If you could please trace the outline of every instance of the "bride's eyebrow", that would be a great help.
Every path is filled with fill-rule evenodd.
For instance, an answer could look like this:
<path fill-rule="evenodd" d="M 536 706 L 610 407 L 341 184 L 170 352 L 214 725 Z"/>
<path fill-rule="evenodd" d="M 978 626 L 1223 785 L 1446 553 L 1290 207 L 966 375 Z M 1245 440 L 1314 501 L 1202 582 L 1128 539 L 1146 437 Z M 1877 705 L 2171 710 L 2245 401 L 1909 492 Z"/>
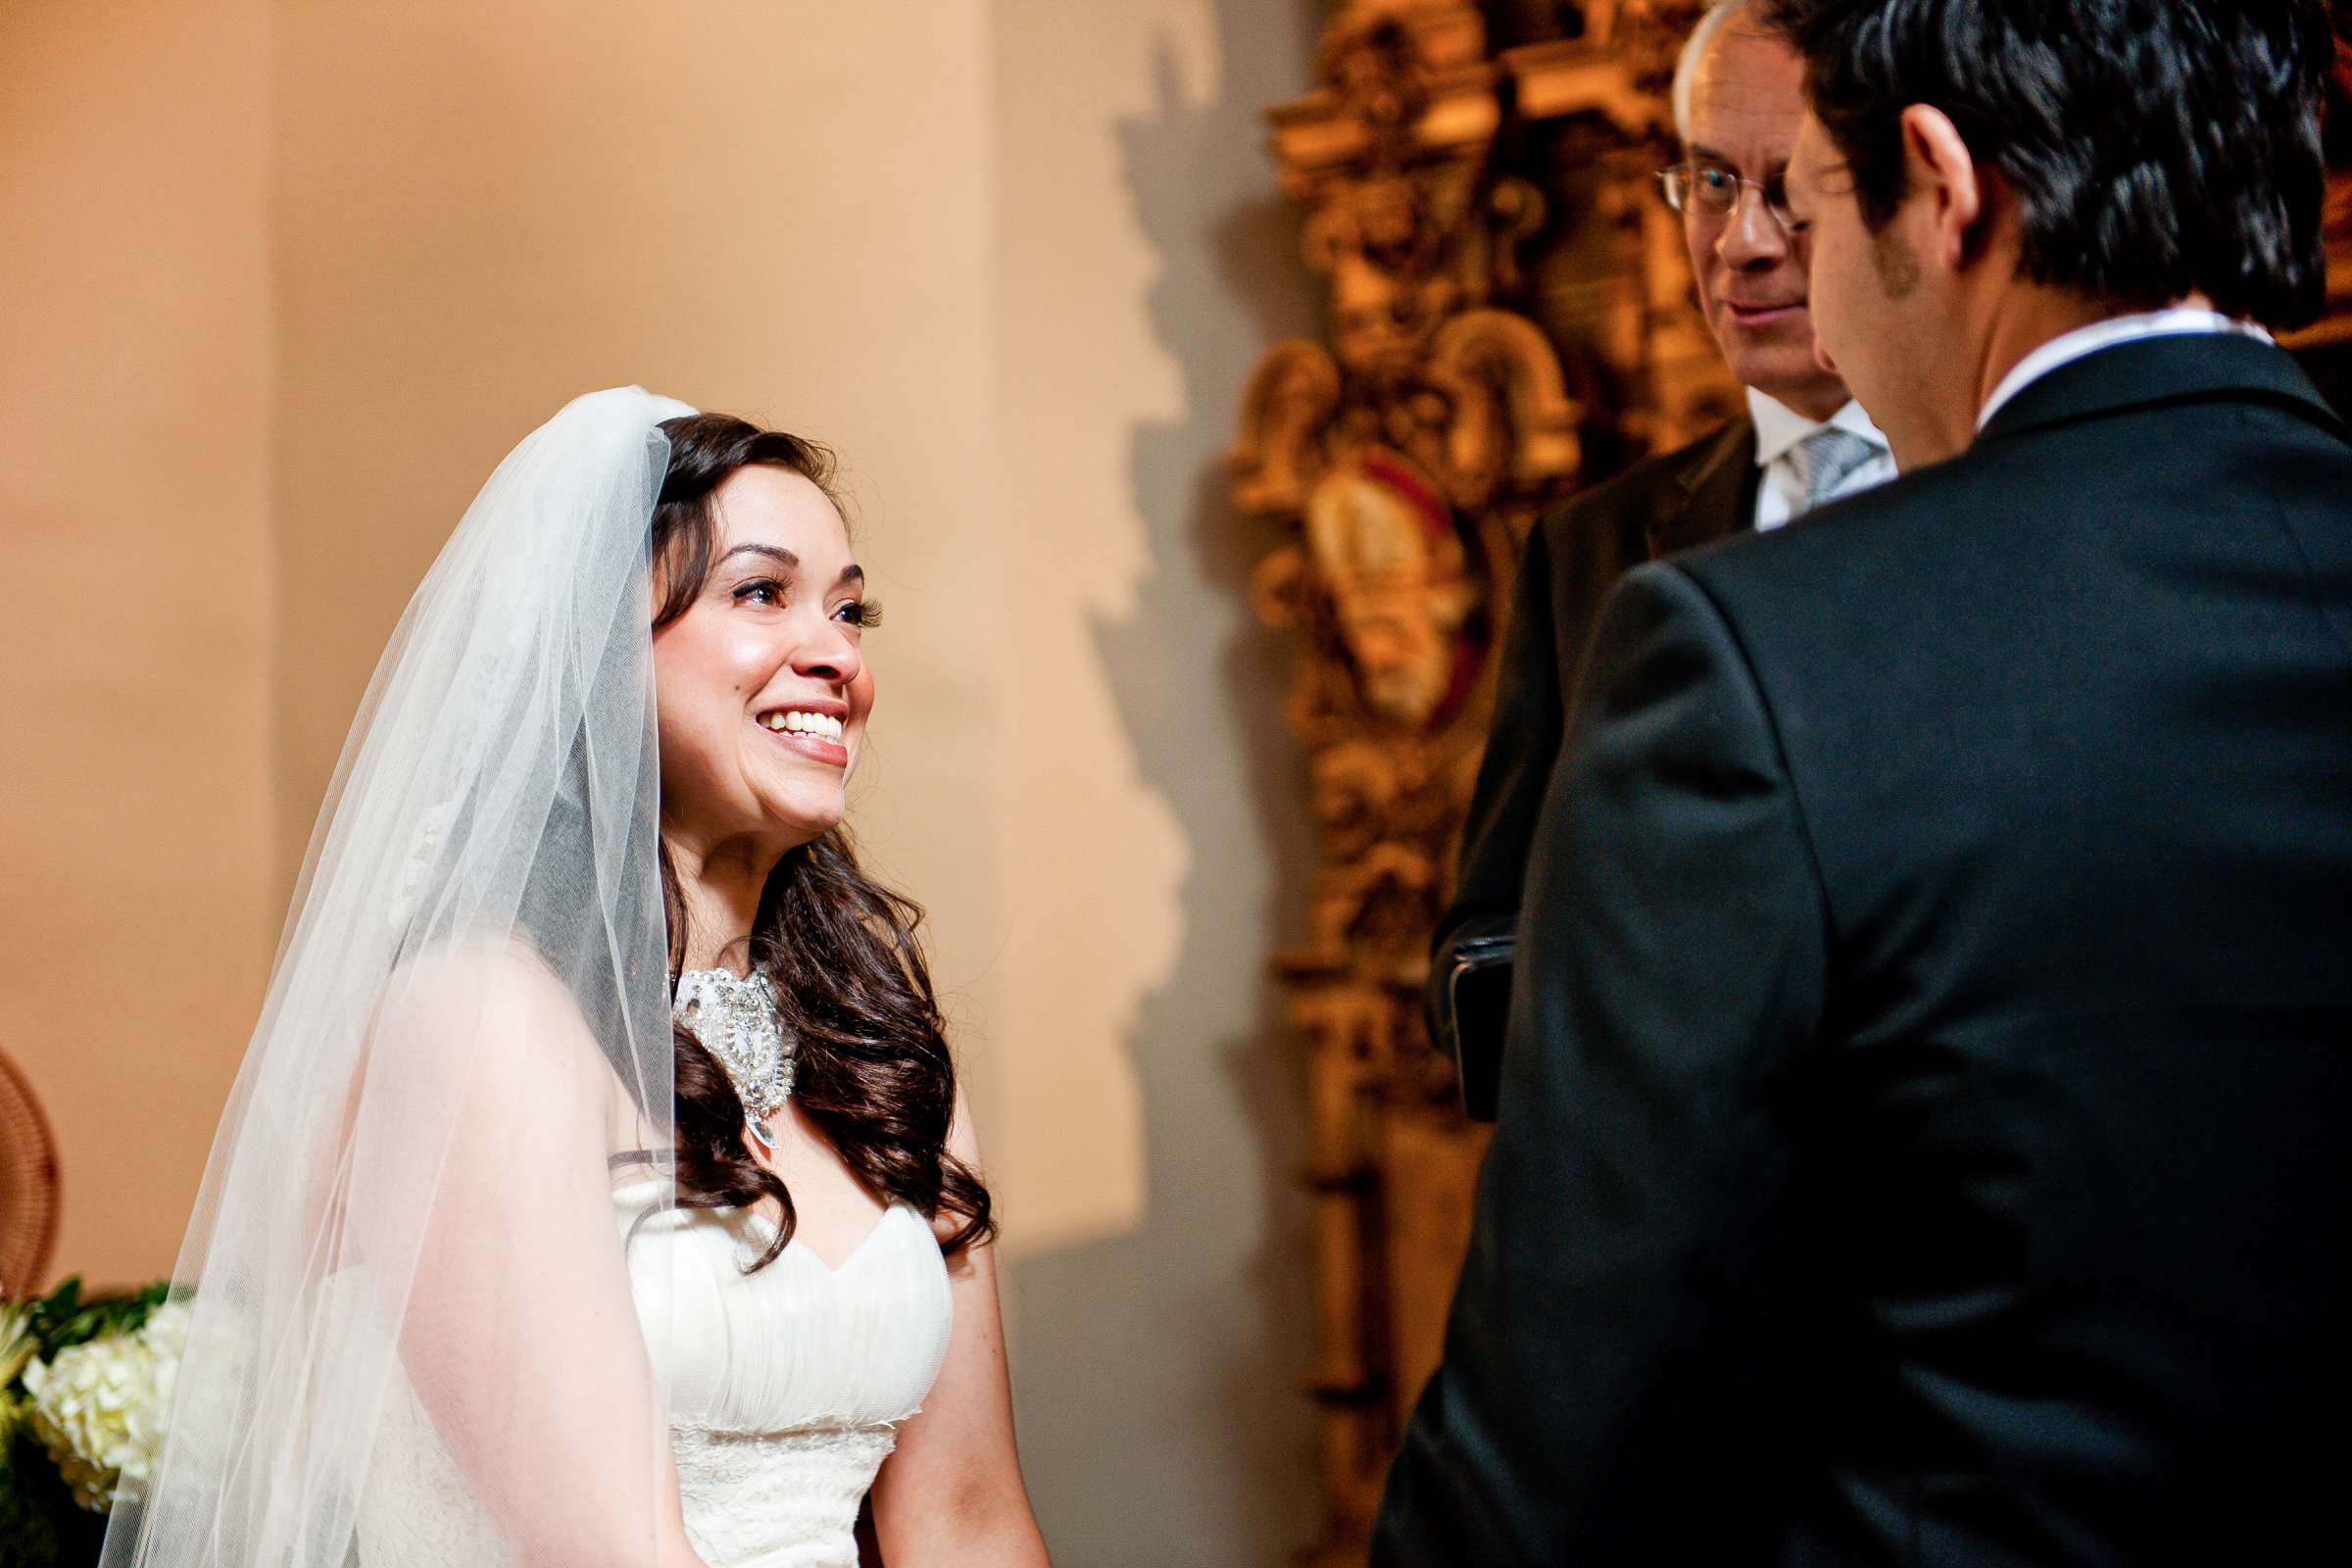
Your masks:
<path fill-rule="evenodd" d="M 738 555 L 751 554 L 772 559 L 786 571 L 796 571 L 802 564 L 797 555 L 782 547 L 754 543 L 746 543 L 734 547 L 721 556 L 714 566 L 721 565 Z M 835 588 L 863 583 L 865 574 L 860 566 L 854 564 L 844 567 L 834 583 Z"/>
<path fill-rule="evenodd" d="M 776 546 L 753 543 L 737 545 L 724 553 L 713 566 L 720 565 L 740 555 L 750 554 L 770 558 L 787 571 L 796 570 L 801 564 L 799 558 L 793 552 Z"/>

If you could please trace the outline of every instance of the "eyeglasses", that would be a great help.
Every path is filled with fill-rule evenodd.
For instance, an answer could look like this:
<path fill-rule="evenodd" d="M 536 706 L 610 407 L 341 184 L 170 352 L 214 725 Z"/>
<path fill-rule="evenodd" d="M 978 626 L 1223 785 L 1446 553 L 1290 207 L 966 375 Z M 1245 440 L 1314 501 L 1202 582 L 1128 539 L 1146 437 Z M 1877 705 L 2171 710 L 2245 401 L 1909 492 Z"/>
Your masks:
<path fill-rule="evenodd" d="M 1788 231 L 1793 233 L 1798 226 L 1788 206 L 1785 172 L 1777 172 L 1761 180 L 1746 178 L 1725 165 L 1701 162 L 1687 162 L 1660 171 L 1655 174 L 1668 206 L 1687 217 L 1724 218 L 1736 212 L 1743 189 L 1755 188 L 1767 212 Z"/>

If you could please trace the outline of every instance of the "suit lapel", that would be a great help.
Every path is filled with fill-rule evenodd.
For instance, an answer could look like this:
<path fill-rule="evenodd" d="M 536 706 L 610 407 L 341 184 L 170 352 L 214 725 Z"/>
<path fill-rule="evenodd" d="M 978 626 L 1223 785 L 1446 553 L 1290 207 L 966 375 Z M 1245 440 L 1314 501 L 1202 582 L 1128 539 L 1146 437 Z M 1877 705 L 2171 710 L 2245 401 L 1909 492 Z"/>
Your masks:
<path fill-rule="evenodd" d="M 1757 440 L 1754 423 L 1743 416 L 1727 425 L 1714 441 L 1698 445 L 1678 483 L 1659 491 L 1665 505 L 1648 519 L 1649 556 L 1654 559 L 1690 550 L 1750 529 L 1760 474 L 1755 463 Z"/>

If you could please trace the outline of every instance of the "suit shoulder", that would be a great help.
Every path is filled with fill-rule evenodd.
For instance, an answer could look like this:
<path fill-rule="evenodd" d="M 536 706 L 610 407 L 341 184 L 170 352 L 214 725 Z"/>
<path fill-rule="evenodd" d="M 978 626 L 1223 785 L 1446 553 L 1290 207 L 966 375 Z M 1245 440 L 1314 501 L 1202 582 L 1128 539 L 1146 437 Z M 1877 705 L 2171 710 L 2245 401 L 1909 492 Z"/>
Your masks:
<path fill-rule="evenodd" d="M 1698 572 L 1691 569 L 1693 558 L 1688 555 L 1637 564 L 1614 584 L 1598 620 L 1594 638 L 1644 640 L 1672 627 L 1676 636 L 1709 636 L 1726 625 L 1723 604 Z"/>
<path fill-rule="evenodd" d="M 1781 528 L 1733 536 L 1678 558 L 1712 598 L 1738 597 L 1744 592 L 1769 592 L 1782 583 L 1799 594 L 1818 587 L 1825 558 L 1853 564 L 1889 554 L 1909 562 L 1933 553 L 1935 541 L 1951 539 L 1956 524 L 1981 514 L 2003 488 L 2031 489 L 2034 477 L 1966 455 L 1902 476 L 1895 480 L 1832 503 Z"/>

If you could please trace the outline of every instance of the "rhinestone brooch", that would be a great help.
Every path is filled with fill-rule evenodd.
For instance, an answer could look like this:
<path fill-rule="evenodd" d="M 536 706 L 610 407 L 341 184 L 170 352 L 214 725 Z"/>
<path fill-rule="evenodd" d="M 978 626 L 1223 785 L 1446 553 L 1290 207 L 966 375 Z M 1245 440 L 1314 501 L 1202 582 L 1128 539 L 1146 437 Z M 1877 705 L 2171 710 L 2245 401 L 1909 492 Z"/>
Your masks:
<path fill-rule="evenodd" d="M 793 1042 L 781 1024 L 775 994 L 765 974 L 740 976 L 725 970 L 689 971 L 679 977 L 673 1004 L 673 1017 L 698 1039 L 725 1070 L 745 1106 L 747 1130 L 761 1149 L 772 1152 L 776 1145 L 763 1123 L 788 1101 L 796 1074 Z"/>

